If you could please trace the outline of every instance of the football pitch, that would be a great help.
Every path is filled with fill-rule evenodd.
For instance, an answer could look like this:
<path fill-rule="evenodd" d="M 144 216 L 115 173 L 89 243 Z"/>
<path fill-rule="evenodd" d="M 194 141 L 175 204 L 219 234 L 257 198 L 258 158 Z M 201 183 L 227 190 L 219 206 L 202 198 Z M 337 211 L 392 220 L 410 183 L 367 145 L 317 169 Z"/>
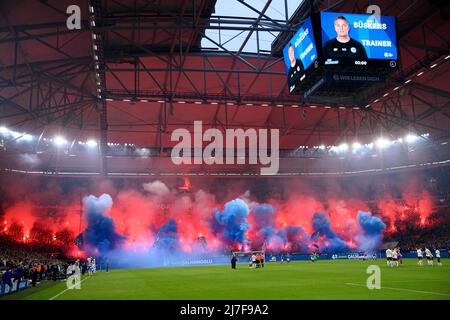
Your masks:
<path fill-rule="evenodd" d="M 372 261 L 318 261 L 314 264 L 309 261 L 294 261 L 290 263 L 268 262 L 263 269 L 249 269 L 247 265 L 241 263 L 235 271 L 229 265 L 215 266 L 111 270 L 107 272 L 100 270 L 93 276 L 83 276 L 80 290 L 69 290 L 64 281 L 52 282 L 44 282 L 40 287 L 28 289 L 22 292 L 15 299 L 52 300 L 66 299 L 73 300 L 97 300 L 112 299 L 129 300 L 133 299 L 168 300 L 263 300 L 329 299 L 421 299 L 428 299 L 450 300 L 450 259 L 443 259 L 443 266 L 439 267 L 436 262 L 432 268 L 426 265 L 419 267 L 416 259 L 405 259 L 402 266 L 395 268 L 388 267 L 383 259 Z M 368 265 L 379 265 L 381 272 L 381 289 L 369 290 L 366 285 L 367 278 L 371 275 L 366 272 Z M 14 298 L 14 294 L 7 298 Z"/>

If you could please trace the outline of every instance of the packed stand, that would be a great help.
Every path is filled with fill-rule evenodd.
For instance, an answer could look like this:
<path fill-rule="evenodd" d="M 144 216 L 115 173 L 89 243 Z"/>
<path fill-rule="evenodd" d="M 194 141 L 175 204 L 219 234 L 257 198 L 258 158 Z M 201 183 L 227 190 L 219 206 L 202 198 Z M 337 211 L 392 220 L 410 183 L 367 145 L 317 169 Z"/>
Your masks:
<path fill-rule="evenodd" d="M 23 279 L 29 280 L 33 287 L 43 280 L 51 280 L 56 281 L 66 278 L 66 271 L 69 264 L 69 261 L 60 257 L 59 254 L 30 245 L 19 243 L 0 237 L 0 284 L 5 284 L 11 287 L 14 282 L 20 283 Z"/>

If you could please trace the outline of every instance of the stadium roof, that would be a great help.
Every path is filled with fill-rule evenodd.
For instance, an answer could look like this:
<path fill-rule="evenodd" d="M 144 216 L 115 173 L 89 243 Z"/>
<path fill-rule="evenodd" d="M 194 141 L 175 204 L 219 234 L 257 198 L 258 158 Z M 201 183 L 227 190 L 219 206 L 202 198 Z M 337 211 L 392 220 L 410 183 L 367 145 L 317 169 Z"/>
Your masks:
<path fill-rule="evenodd" d="M 448 79 L 450 51 L 449 7 L 446 1 L 423 1 L 389 0 L 377 1 L 384 15 L 397 16 L 401 65 L 384 86 L 366 97 L 354 97 L 350 101 L 335 97 L 311 102 L 287 92 L 284 63 L 280 56 L 282 46 L 306 17 L 316 11 L 364 12 L 373 1 L 290 1 L 287 10 L 284 6 L 287 1 L 226 1 L 233 12 L 224 10 L 224 1 L 193 0 L 175 1 L 150 0 L 82 1 L 19 0 L 0 3 L 0 125 L 16 130 L 44 137 L 61 134 L 71 139 L 100 141 L 102 156 L 108 157 L 108 142 L 126 143 L 163 150 L 174 145 L 170 140 L 171 131 L 182 126 L 192 130 L 194 120 L 202 120 L 205 128 L 280 128 L 280 148 L 296 150 L 301 146 L 331 145 L 357 139 L 363 143 L 369 142 L 379 135 L 395 138 L 410 132 L 418 134 L 429 133 L 437 141 L 448 140 L 450 91 Z M 81 8 L 82 25 L 80 30 L 67 30 L 67 7 L 73 3 Z M 270 46 L 267 38 L 258 35 L 270 34 Z M 260 50 L 253 50 L 258 42 Z"/>
<path fill-rule="evenodd" d="M 211 17 L 217 23 L 211 23 L 211 26 L 217 26 L 217 29 L 206 29 L 205 36 L 202 40 L 202 50 L 210 50 L 225 51 L 216 44 L 219 44 L 227 50 L 235 52 L 242 51 L 242 53 L 270 53 L 272 44 L 281 31 L 270 31 L 270 24 L 267 25 L 266 31 L 264 31 L 264 23 L 275 22 L 279 24 L 283 24 L 290 19 L 304 0 L 293 0 L 286 2 L 283 0 L 275 0 L 271 1 L 257 0 L 237 1 L 217 0 L 215 7 L 215 11 Z M 262 24 L 260 29 L 256 32 L 251 33 L 251 30 L 241 29 L 247 25 L 236 23 L 234 29 L 221 30 L 220 25 L 229 21 L 245 21 L 249 19 L 257 19 L 262 11 L 266 16 L 261 18 Z M 244 43 L 247 36 L 248 38 L 245 44 Z M 212 38 L 214 42 L 207 39 Z M 242 50 L 239 48 L 243 45 Z"/>

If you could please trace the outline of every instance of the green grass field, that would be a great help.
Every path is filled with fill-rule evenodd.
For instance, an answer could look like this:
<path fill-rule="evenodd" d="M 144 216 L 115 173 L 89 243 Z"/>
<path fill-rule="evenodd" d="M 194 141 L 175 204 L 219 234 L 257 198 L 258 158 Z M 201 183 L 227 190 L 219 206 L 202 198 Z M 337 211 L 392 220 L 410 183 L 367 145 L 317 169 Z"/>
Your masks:
<path fill-rule="evenodd" d="M 109 272 L 99 271 L 92 277 L 87 276 L 82 279 L 81 290 L 67 290 L 65 282 L 43 282 L 40 286 L 10 295 L 6 299 L 78 299 L 82 300 L 123 299 L 162 299 L 166 300 L 179 299 L 185 300 L 192 299 L 218 300 L 283 299 L 437 299 L 450 300 L 450 259 L 443 259 L 443 267 L 416 266 L 416 259 L 405 259 L 404 264 L 398 268 L 387 267 L 384 260 L 379 259 L 375 261 L 318 261 L 315 265 L 308 261 L 293 262 L 289 264 L 267 263 L 264 269 L 250 269 L 244 265 L 238 265 L 238 270 L 233 270 L 228 266 L 215 266 L 114 270 Z M 372 264 L 380 265 L 381 271 L 381 289 L 369 290 L 366 286 L 366 279 L 370 276 L 366 272 L 367 266 Z"/>

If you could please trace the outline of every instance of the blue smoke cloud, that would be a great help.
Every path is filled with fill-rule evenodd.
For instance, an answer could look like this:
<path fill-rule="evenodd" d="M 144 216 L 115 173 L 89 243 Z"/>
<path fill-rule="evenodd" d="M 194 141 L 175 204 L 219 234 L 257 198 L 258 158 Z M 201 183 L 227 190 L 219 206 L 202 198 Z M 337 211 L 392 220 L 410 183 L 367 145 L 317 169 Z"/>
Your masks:
<path fill-rule="evenodd" d="M 356 239 L 359 249 L 360 249 L 366 252 L 370 252 L 377 249 L 381 243 L 383 235 L 383 231 L 386 226 L 379 217 L 373 216 L 371 212 L 367 212 L 359 211 L 357 215 L 357 219 L 363 234 L 357 236 Z"/>
<path fill-rule="evenodd" d="M 225 204 L 224 210 L 221 212 L 215 208 L 214 213 L 214 218 L 212 224 L 214 232 L 221 237 L 221 239 L 227 243 L 238 243 L 242 244 L 247 241 L 245 234 L 250 227 L 247 221 L 249 213 L 249 209 L 246 203 L 240 199 L 235 199 Z"/>
<path fill-rule="evenodd" d="M 275 225 L 274 221 L 275 213 L 275 208 L 272 206 L 268 204 L 259 204 L 261 205 L 257 205 L 253 208 L 253 212 L 255 216 L 255 228 L 258 229 L 269 227 L 273 227 Z"/>
<path fill-rule="evenodd" d="M 171 253 L 179 250 L 179 238 L 177 230 L 177 224 L 173 219 L 169 219 L 168 222 L 159 229 L 154 245 L 156 249 L 164 251 L 168 253 Z"/>
<path fill-rule="evenodd" d="M 177 224 L 175 220 L 169 219 L 166 224 L 162 225 L 157 232 L 155 241 L 150 248 L 135 251 L 121 247 L 115 250 L 108 251 L 107 257 L 111 263 L 109 267 L 116 268 L 138 268 L 161 267 L 190 266 L 188 265 L 214 265 L 228 263 L 230 258 L 220 252 L 216 252 L 212 250 L 204 250 L 200 241 L 196 247 L 192 252 L 183 252 L 181 248 L 181 242 L 179 237 Z"/>
<path fill-rule="evenodd" d="M 109 251 L 120 247 L 127 238 L 115 232 L 115 226 L 112 218 L 106 216 L 106 213 L 111 209 L 113 201 L 111 197 L 107 194 L 103 194 L 98 198 L 92 195 L 84 198 L 84 214 L 87 221 L 87 227 L 83 234 L 83 247 L 89 254 L 97 256 L 97 255 L 102 256 Z"/>
<path fill-rule="evenodd" d="M 330 222 L 328 218 L 325 214 L 321 213 L 314 213 L 312 220 L 313 232 L 311 238 L 316 240 L 320 237 L 324 238 L 321 244 L 321 251 L 324 253 L 345 252 L 349 249 L 342 239 L 331 229 Z"/>
<path fill-rule="evenodd" d="M 287 238 L 285 233 L 283 229 L 276 230 L 274 218 L 275 218 L 276 211 L 274 207 L 268 204 L 258 204 L 253 209 L 253 213 L 255 217 L 254 221 L 255 225 L 255 229 L 258 230 L 258 235 L 255 240 L 257 240 L 252 244 L 254 250 L 259 250 L 264 246 L 272 251 L 277 253 L 283 250 L 287 242 Z"/>
<path fill-rule="evenodd" d="M 277 232 L 273 227 L 267 227 L 262 229 L 261 228 L 260 232 L 264 240 L 264 243 L 266 247 L 267 248 L 271 251 L 277 253 L 282 251 L 287 242 L 287 238 L 285 233 L 283 229 L 279 229 Z M 260 248 L 254 248 L 257 249 L 262 249 Z"/>
<path fill-rule="evenodd" d="M 294 226 L 288 226 L 285 228 L 285 232 L 287 240 L 290 245 L 290 249 L 294 252 L 308 253 L 309 251 L 308 245 L 310 241 L 310 238 L 308 234 L 304 231 L 302 227 Z"/>

